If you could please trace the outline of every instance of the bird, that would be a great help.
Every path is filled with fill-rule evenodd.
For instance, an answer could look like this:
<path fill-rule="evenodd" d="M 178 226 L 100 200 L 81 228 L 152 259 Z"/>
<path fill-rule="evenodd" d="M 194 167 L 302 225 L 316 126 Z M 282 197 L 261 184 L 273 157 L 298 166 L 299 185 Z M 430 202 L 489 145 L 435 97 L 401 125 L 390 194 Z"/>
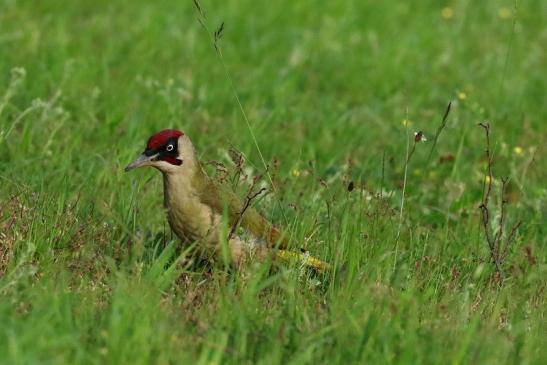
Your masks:
<path fill-rule="evenodd" d="M 166 129 L 153 134 L 147 141 L 144 152 L 135 160 L 125 167 L 125 172 L 142 167 L 154 167 L 163 174 L 164 206 L 169 224 L 173 232 L 185 243 L 197 242 L 203 251 L 217 256 L 222 253 L 222 243 L 227 242 L 231 261 L 237 268 L 255 259 L 264 260 L 271 255 L 275 261 L 297 262 L 318 272 L 324 272 L 330 268 L 329 264 L 310 255 L 307 251 L 295 252 L 289 250 L 290 243 L 289 236 L 276 227 L 254 208 L 249 206 L 249 201 L 244 202 L 232 190 L 209 177 L 201 165 L 194 145 L 186 134 L 176 129 Z M 226 228 L 222 221 L 225 214 L 230 228 L 230 234 L 226 234 Z"/>

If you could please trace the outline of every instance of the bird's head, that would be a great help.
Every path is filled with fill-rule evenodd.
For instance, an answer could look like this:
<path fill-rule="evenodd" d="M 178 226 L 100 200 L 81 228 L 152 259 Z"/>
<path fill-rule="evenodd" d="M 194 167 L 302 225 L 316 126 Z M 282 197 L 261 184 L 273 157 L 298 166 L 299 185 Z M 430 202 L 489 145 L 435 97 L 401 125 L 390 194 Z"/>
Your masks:
<path fill-rule="evenodd" d="M 125 168 L 126 172 L 139 167 L 151 166 L 156 168 L 165 173 L 175 173 L 186 167 L 186 165 L 194 165 L 196 161 L 196 157 L 192 143 L 186 135 L 180 131 L 173 129 L 165 129 L 151 136 L 148 140 L 144 152 L 134 161 Z"/>

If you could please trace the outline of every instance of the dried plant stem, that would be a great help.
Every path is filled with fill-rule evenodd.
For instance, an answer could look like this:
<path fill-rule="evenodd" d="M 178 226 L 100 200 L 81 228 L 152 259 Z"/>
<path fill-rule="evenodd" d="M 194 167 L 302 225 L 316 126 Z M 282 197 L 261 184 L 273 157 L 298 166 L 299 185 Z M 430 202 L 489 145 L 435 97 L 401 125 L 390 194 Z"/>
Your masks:
<path fill-rule="evenodd" d="M 425 137 L 421 131 L 416 132 L 413 141 L 412 147 L 410 147 L 409 130 L 408 122 L 405 127 L 406 127 L 405 131 L 407 144 L 406 145 L 406 154 L 404 168 L 403 184 L 398 226 L 396 238 L 394 265 L 393 270 L 395 270 L 398 256 L 398 250 L 403 220 L 403 215 L 405 202 L 408 171 L 408 167 L 416 149 L 418 143 L 426 140 Z M 451 102 L 449 102 L 444 114 L 440 125 L 435 135 L 434 142 L 429 154 L 428 162 L 434 150 L 437 141 L 441 133 L 447 124 L 447 120 L 451 107 Z M 408 120 L 408 108 L 405 114 L 405 120 Z"/>
<path fill-rule="evenodd" d="M 406 155 L 405 160 L 403 182 L 402 193 L 400 209 L 399 214 L 399 219 L 397 232 L 395 246 L 395 250 L 393 267 L 393 271 L 395 271 L 398 257 L 398 251 L 401 231 L 402 227 L 405 197 L 407 180 L 408 165 L 415 148 L 416 142 L 415 140 L 411 152 L 410 148 L 409 131 L 408 123 L 406 123 L 405 136 L 407 142 L 406 145 Z M 405 113 L 405 120 L 409 121 L 408 120 L 408 108 Z"/>
<path fill-rule="evenodd" d="M 502 184 L 500 194 L 500 216 L 498 222 L 498 228 L 496 232 L 492 232 L 490 225 L 491 216 L 490 209 L 490 203 L 493 190 L 493 183 L 494 179 L 493 172 L 493 167 L 494 161 L 490 143 L 491 131 L 490 124 L 486 122 L 478 125 L 483 128 L 485 132 L 486 145 L 485 154 L 487 162 L 487 169 L 485 181 L 483 184 L 483 195 L 479 208 L 481 212 L 481 224 L 485 239 L 489 249 L 491 259 L 494 264 L 496 273 L 499 275 L 500 285 L 505 279 L 505 273 L 503 269 L 503 264 L 509 252 L 509 248 L 515 239 L 517 231 L 521 224 L 520 220 L 512 227 L 509 236 L 504 240 L 504 230 L 506 223 L 506 209 L 507 201 L 505 197 L 508 178 L 501 178 Z"/>
<path fill-rule="evenodd" d="M 230 87 L 235 98 L 236 102 L 244 120 L 264 168 L 270 184 L 275 195 L 279 196 L 277 189 L 270 174 L 268 166 L 264 158 L 256 137 L 250 123 L 249 119 L 240 99 L 239 94 L 236 88 L 232 77 L 224 60 L 219 42 L 225 28 L 223 21 L 218 29 L 213 34 L 207 25 L 205 12 L 202 6 L 200 5 L 199 0 L 193 0 L 198 14 L 198 20 L 208 35 L 214 47 L 224 71 L 225 75 L 230 83 Z M 282 205 L 278 198 L 278 203 L 280 207 L 282 215 L 286 223 L 289 223 Z"/>
<path fill-rule="evenodd" d="M 251 186 L 250 190 L 245 199 L 245 202 L 241 212 L 239 212 L 236 219 L 232 225 L 232 226 L 228 235 L 228 241 L 233 238 L 233 236 L 235 233 L 241 221 L 243 216 L 247 209 L 251 206 L 251 202 L 265 191 L 266 191 L 266 188 L 262 188 L 257 192 L 253 194 L 251 192 L 253 188 L 253 186 Z"/>
<path fill-rule="evenodd" d="M 440 125 L 439 126 L 434 137 L 432 146 L 429 153 L 428 160 L 428 164 L 430 161 L 432 156 L 435 149 L 440 135 L 446 126 L 449 113 L 450 113 L 451 107 L 452 102 L 449 102 L 446 109 Z"/>

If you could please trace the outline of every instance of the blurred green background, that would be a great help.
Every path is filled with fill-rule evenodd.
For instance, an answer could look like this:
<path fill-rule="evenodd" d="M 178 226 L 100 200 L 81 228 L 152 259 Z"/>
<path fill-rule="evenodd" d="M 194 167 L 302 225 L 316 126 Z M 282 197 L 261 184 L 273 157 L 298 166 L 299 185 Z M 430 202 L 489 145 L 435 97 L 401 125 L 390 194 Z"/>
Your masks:
<path fill-rule="evenodd" d="M 546 166 L 547 6 L 546 1 L 275 1 L 200 1 L 210 33 L 224 23 L 218 55 L 192 1 L 30 1 L 0 0 L 0 363 L 447 363 L 545 363 L 545 276 Z M 236 100 L 237 93 L 277 190 L 257 203 L 263 212 L 310 251 L 345 270 L 318 277 L 294 268 L 272 272 L 260 265 L 245 273 L 183 266 L 162 212 L 161 178 L 156 171 L 140 171 L 127 175 L 121 171 L 143 148 L 149 135 L 164 128 L 180 128 L 195 142 L 203 162 L 217 160 L 230 167 L 229 150 L 234 147 L 245 155 L 248 174 L 267 174 Z M 491 122 L 496 198 L 502 177 L 509 177 L 507 224 L 523 221 L 505 267 L 509 278 L 501 289 L 492 283 L 492 268 L 480 228 L 478 207 L 485 177 L 484 134 L 476 123 Z M 405 161 L 416 131 L 423 131 L 429 141 L 418 144 L 405 173 Z M 435 134 L 449 101 L 452 105 L 447 124 L 432 151 Z M 493 217 L 500 217 L 498 197 L 492 201 Z"/>

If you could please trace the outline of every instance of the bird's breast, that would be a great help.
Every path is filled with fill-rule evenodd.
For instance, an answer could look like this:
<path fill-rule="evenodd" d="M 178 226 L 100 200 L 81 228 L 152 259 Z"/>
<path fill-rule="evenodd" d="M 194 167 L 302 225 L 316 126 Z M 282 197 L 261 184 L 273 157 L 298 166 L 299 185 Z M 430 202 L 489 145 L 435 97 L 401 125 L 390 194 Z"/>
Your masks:
<path fill-rule="evenodd" d="M 183 240 L 202 240 L 213 241 L 218 239 L 218 231 L 220 226 L 221 218 L 211 207 L 203 203 L 199 197 L 196 190 L 188 180 L 181 178 L 175 179 L 164 178 L 164 203 L 167 213 L 169 223 L 173 231 Z"/>
<path fill-rule="evenodd" d="M 218 210 L 202 201 L 198 192 L 189 179 L 182 176 L 168 177 L 164 178 L 164 202 L 169 223 L 176 235 L 184 241 L 191 242 L 198 241 L 206 249 L 218 250 L 222 235 L 228 235 L 222 224 L 222 217 Z M 233 261 L 240 264 L 245 257 L 255 255 L 264 256 L 267 251 L 267 245 L 263 238 L 257 237 L 246 229 L 240 227 L 229 238 L 229 245 Z"/>

